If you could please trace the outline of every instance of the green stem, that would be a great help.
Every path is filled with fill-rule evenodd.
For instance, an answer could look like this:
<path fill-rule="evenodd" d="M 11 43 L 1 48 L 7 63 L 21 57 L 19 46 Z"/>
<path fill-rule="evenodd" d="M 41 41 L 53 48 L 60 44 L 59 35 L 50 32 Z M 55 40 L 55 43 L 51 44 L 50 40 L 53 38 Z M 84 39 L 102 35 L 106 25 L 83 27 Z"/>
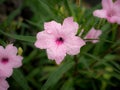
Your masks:
<path fill-rule="evenodd" d="M 100 90 L 106 90 L 107 84 L 104 80 L 100 83 L 102 83 Z"/>
<path fill-rule="evenodd" d="M 100 19 L 99 23 L 98 24 L 96 29 L 99 29 L 101 26 L 102 25 L 106 22 L 105 21 L 104 19 Z"/>
<path fill-rule="evenodd" d="M 78 59 L 76 55 L 74 57 L 75 66 L 74 75 L 76 76 L 78 73 Z"/>
<path fill-rule="evenodd" d="M 116 37 L 117 31 L 116 29 L 118 28 L 118 24 L 113 24 L 112 27 L 112 41 L 114 41 Z"/>

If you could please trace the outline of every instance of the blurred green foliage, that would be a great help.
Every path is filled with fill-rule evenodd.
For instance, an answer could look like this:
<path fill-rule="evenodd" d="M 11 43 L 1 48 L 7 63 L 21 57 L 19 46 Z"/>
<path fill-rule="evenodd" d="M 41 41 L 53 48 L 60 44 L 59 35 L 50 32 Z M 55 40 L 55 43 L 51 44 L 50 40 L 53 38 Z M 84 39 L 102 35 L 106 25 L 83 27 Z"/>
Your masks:
<path fill-rule="evenodd" d="M 0 9 L 6 10 L 6 13 L 0 13 L 2 17 L 0 17 L 0 44 L 4 46 L 10 43 L 14 43 L 18 47 L 22 47 L 23 51 L 24 60 L 23 61 L 23 65 L 21 68 L 14 70 L 12 77 L 7 79 L 9 82 L 10 86 L 9 90 L 22 90 L 20 89 L 27 90 L 119 90 L 120 88 L 120 35 L 119 26 L 116 24 L 109 24 L 106 20 L 97 18 L 92 15 L 92 12 L 96 9 L 101 8 L 101 5 L 99 4 L 93 7 L 88 7 L 84 0 L 10 0 L 0 0 L 0 4 L 5 6 Z M 40 50 L 34 47 L 34 43 L 36 39 L 35 37 L 38 32 L 43 30 L 44 22 L 48 22 L 54 20 L 61 23 L 65 17 L 73 16 L 75 21 L 79 23 L 80 27 L 78 33 L 78 35 L 83 28 L 85 30 L 82 37 L 93 27 L 98 28 L 96 29 L 101 29 L 103 33 L 100 38 L 100 42 L 94 44 L 87 42 L 86 46 L 82 47 L 81 51 L 79 55 L 73 57 L 68 55 L 62 63 L 61 65 L 56 65 L 54 61 L 48 60 L 45 50 Z"/>

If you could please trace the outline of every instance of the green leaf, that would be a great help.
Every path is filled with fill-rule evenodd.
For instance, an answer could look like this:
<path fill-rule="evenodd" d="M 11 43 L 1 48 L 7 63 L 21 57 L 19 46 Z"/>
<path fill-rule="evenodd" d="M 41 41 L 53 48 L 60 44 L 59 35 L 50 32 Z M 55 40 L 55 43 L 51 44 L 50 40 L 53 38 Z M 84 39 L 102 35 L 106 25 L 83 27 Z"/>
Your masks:
<path fill-rule="evenodd" d="M 67 62 L 58 67 L 53 73 L 52 72 L 48 79 L 45 83 L 41 89 L 42 90 L 48 90 L 49 87 L 55 85 L 62 76 L 62 75 L 68 71 L 70 68 L 71 70 L 71 66 L 72 68 L 74 64 L 73 60 L 72 62 Z"/>
<path fill-rule="evenodd" d="M 2 40 L 0 38 L 0 45 L 6 46 L 5 45 L 7 44 Z"/>
<path fill-rule="evenodd" d="M 84 53 L 85 55 L 97 61 L 101 61 L 102 60 L 98 57 L 88 53 Z"/>
<path fill-rule="evenodd" d="M 68 0 L 66 0 L 66 7 L 67 7 L 69 11 L 71 16 L 75 17 L 75 13 L 72 5 L 70 1 Z"/>
<path fill-rule="evenodd" d="M 1 30 L 0 31 L 0 32 L 6 36 L 10 37 L 11 38 L 23 41 L 25 41 L 29 42 L 34 43 L 36 39 L 34 39 L 36 38 L 32 36 L 28 36 L 18 35 L 10 34 L 6 33 Z"/>
<path fill-rule="evenodd" d="M 60 90 L 74 90 L 73 86 L 73 82 L 74 82 L 72 78 L 71 78 L 65 82 Z"/>
<path fill-rule="evenodd" d="M 34 56 L 38 55 L 37 54 L 37 50 L 33 50 L 28 56 L 24 58 L 23 63 L 25 64 L 30 63 L 33 58 L 34 60 Z"/>
<path fill-rule="evenodd" d="M 24 90 L 30 90 L 30 87 L 29 87 L 27 82 L 24 76 L 20 70 L 16 69 L 14 69 L 14 72 L 12 76 L 15 80 L 23 89 Z"/>
<path fill-rule="evenodd" d="M 55 15 L 48 5 L 41 0 L 38 0 L 40 5 L 43 9 L 44 10 L 47 12 L 50 17 L 54 19 Z"/>
<path fill-rule="evenodd" d="M 21 6 L 16 9 L 17 10 L 11 11 L 13 12 L 9 14 L 11 15 L 8 15 L 6 20 L 1 24 L 0 25 L 0 26 L 5 28 L 6 27 L 12 24 L 10 23 L 13 22 L 15 17 L 18 15 L 19 15 L 19 14 L 21 10 Z"/>
<path fill-rule="evenodd" d="M 1 4 L 6 0 L 0 0 L 0 4 Z"/>

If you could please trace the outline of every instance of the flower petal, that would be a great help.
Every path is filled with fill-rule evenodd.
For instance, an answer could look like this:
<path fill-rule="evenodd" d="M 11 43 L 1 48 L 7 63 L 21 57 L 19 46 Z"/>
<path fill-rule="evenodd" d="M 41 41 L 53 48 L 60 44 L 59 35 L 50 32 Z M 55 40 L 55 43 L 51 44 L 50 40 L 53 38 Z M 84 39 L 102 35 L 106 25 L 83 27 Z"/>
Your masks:
<path fill-rule="evenodd" d="M 4 77 L 0 77 L 0 90 L 7 90 L 9 88 L 9 84 L 7 82 Z"/>
<path fill-rule="evenodd" d="M 11 60 L 12 58 L 11 63 L 11 64 L 13 68 L 17 68 L 21 66 L 22 66 L 22 61 L 23 57 L 21 56 L 11 56 Z"/>
<path fill-rule="evenodd" d="M 14 44 L 8 44 L 5 49 L 7 51 L 5 52 L 10 52 L 12 54 L 17 54 L 17 50 L 18 51 L 16 47 L 14 46 L 12 45 Z"/>
<path fill-rule="evenodd" d="M 113 9 L 114 11 L 115 16 L 119 16 L 120 18 L 120 0 L 116 0 L 118 1 L 115 1 Z"/>
<path fill-rule="evenodd" d="M 95 10 L 93 13 L 94 16 L 102 18 L 106 18 L 107 16 L 107 11 L 105 10 Z"/>
<path fill-rule="evenodd" d="M 37 35 L 37 41 L 35 42 L 35 46 L 41 49 L 45 49 L 50 47 L 55 41 L 54 40 L 54 36 L 52 36 L 52 35 L 47 33 L 46 31 L 42 31 L 41 33 L 40 31 Z"/>
<path fill-rule="evenodd" d="M 2 52 L 4 50 L 3 46 L 0 46 L 0 51 Z"/>
<path fill-rule="evenodd" d="M 10 77 L 12 75 L 13 71 L 14 70 L 10 67 L 5 67 L 1 68 L 0 66 L 0 77 Z"/>
<path fill-rule="evenodd" d="M 113 6 L 113 1 L 111 0 L 102 0 L 102 5 L 103 9 L 107 10 L 111 10 L 111 9 Z"/>
<path fill-rule="evenodd" d="M 96 30 L 95 35 L 94 34 L 95 39 L 99 39 L 99 37 L 102 33 L 102 31 L 100 30 Z M 92 43 L 96 43 L 100 41 L 99 40 L 92 40 Z"/>
<path fill-rule="evenodd" d="M 85 45 L 85 43 L 80 37 L 74 36 L 70 38 L 68 39 L 70 40 L 67 40 L 65 45 L 66 45 L 67 50 L 67 54 L 71 55 L 75 55 L 79 53 L 80 52 L 80 48 Z"/>
<path fill-rule="evenodd" d="M 91 29 L 90 29 L 86 36 L 85 35 L 84 39 L 99 39 L 100 34 L 101 36 L 102 31 L 100 30 L 96 30 L 93 28 Z M 91 41 L 93 43 L 97 43 L 99 41 L 97 40 L 85 40 L 87 41 Z"/>
<path fill-rule="evenodd" d="M 113 16 L 109 19 L 107 20 L 112 23 L 116 23 L 120 24 L 120 16 Z"/>
<path fill-rule="evenodd" d="M 100 30 L 96 30 L 95 37 L 97 40 L 98 38 L 102 33 L 102 31 Z"/>
<path fill-rule="evenodd" d="M 53 47 L 49 49 L 47 49 L 47 54 L 49 59 L 54 60 L 55 60 L 57 64 L 60 64 L 66 55 L 66 47 L 65 49 L 64 45 L 60 45 L 60 46 Z"/>
<path fill-rule="evenodd" d="M 78 31 L 79 25 L 75 22 L 73 21 L 73 17 L 69 17 L 67 18 L 63 21 L 62 30 L 63 32 L 69 35 L 70 34 L 76 35 L 77 31 Z"/>
<path fill-rule="evenodd" d="M 44 29 L 49 33 L 53 33 L 57 31 L 55 30 L 60 30 L 61 28 L 61 24 L 54 21 L 50 21 L 52 22 L 48 22 L 44 23 Z"/>
<path fill-rule="evenodd" d="M 90 29 L 86 36 L 85 35 L 84 39 L 95 39 L 96 37 L 95 38 L 96 31 L 93 27 L 92 29 Z"/>

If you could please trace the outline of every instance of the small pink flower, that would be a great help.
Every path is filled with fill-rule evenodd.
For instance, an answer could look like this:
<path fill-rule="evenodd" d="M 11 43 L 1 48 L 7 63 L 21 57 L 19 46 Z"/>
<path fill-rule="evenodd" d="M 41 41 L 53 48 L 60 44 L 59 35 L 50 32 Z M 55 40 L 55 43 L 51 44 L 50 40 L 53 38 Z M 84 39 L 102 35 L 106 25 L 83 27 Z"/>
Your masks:
<path fill-rule="evenodd" d="M 99 39 L 99 37 L 102 33 L 102 31 L 100 30 L 95 30 L 93 27 L 87 34 L 84 38 L 85 39 Z M 96 43 L 100 40 L 85 40 L 87 41 L 91 41 L 92 43 Z"/>
<path fill-rule="evenodd" d="M 6 80 L 4 79 L 6 78 L 1 78 L 0 76 L 0 90 L 6 90 L 10 87 L 9 86 Z"/>
<path fill-rule="evenodd" d="M 10 77 L 12 75 L 13 69 L 13 68 L 17 68 L 21 66 L 22 64 L 22 59 L 24 58 L 18 55 L 16 55 L 17 53 L 17 49 L 14 45 L 13 47 L 13 44 L 8 44 L 10 45 L 7 45 L 5 49 L 1 46 L 0 47 L 0 77 Z"/>
<path fill-rule="evenodd" d="M 120 0 L 116 0 L 114 3 L 112 0 L 102 0 L 102 5 L 103 9 L 99 10 L 95 10 L 93 13 L 93 15 L 101 18 L 106 18 L 109 22 L 113 23 L 117 23 L 120 24 Z"/>
<path fill-rule="evenodd" d="M 66 55 L 67 54 L 71 55 L 75 55 L 79 53 L 80 52 L 80 48 L 84 45 L 85 45 L 85 43 L 80 37 L 76 36 L 75 36 L 77 32 L 78 28 L 78 24 L 75 22 L 74 22 L 72 17 L 69 17 L 65 19 L 62 25 L 61 24 L 54 21 L 48 22 L 44 24 L 44 28 L 45 30 L 41 32 L 40 31 L 37 35 L 37 41 L 35 42 L 35 46 L 41 49 L 45 49 L 47 50 L 48 58 L 56 61 L 57 64 L 60 64 Z"/>

